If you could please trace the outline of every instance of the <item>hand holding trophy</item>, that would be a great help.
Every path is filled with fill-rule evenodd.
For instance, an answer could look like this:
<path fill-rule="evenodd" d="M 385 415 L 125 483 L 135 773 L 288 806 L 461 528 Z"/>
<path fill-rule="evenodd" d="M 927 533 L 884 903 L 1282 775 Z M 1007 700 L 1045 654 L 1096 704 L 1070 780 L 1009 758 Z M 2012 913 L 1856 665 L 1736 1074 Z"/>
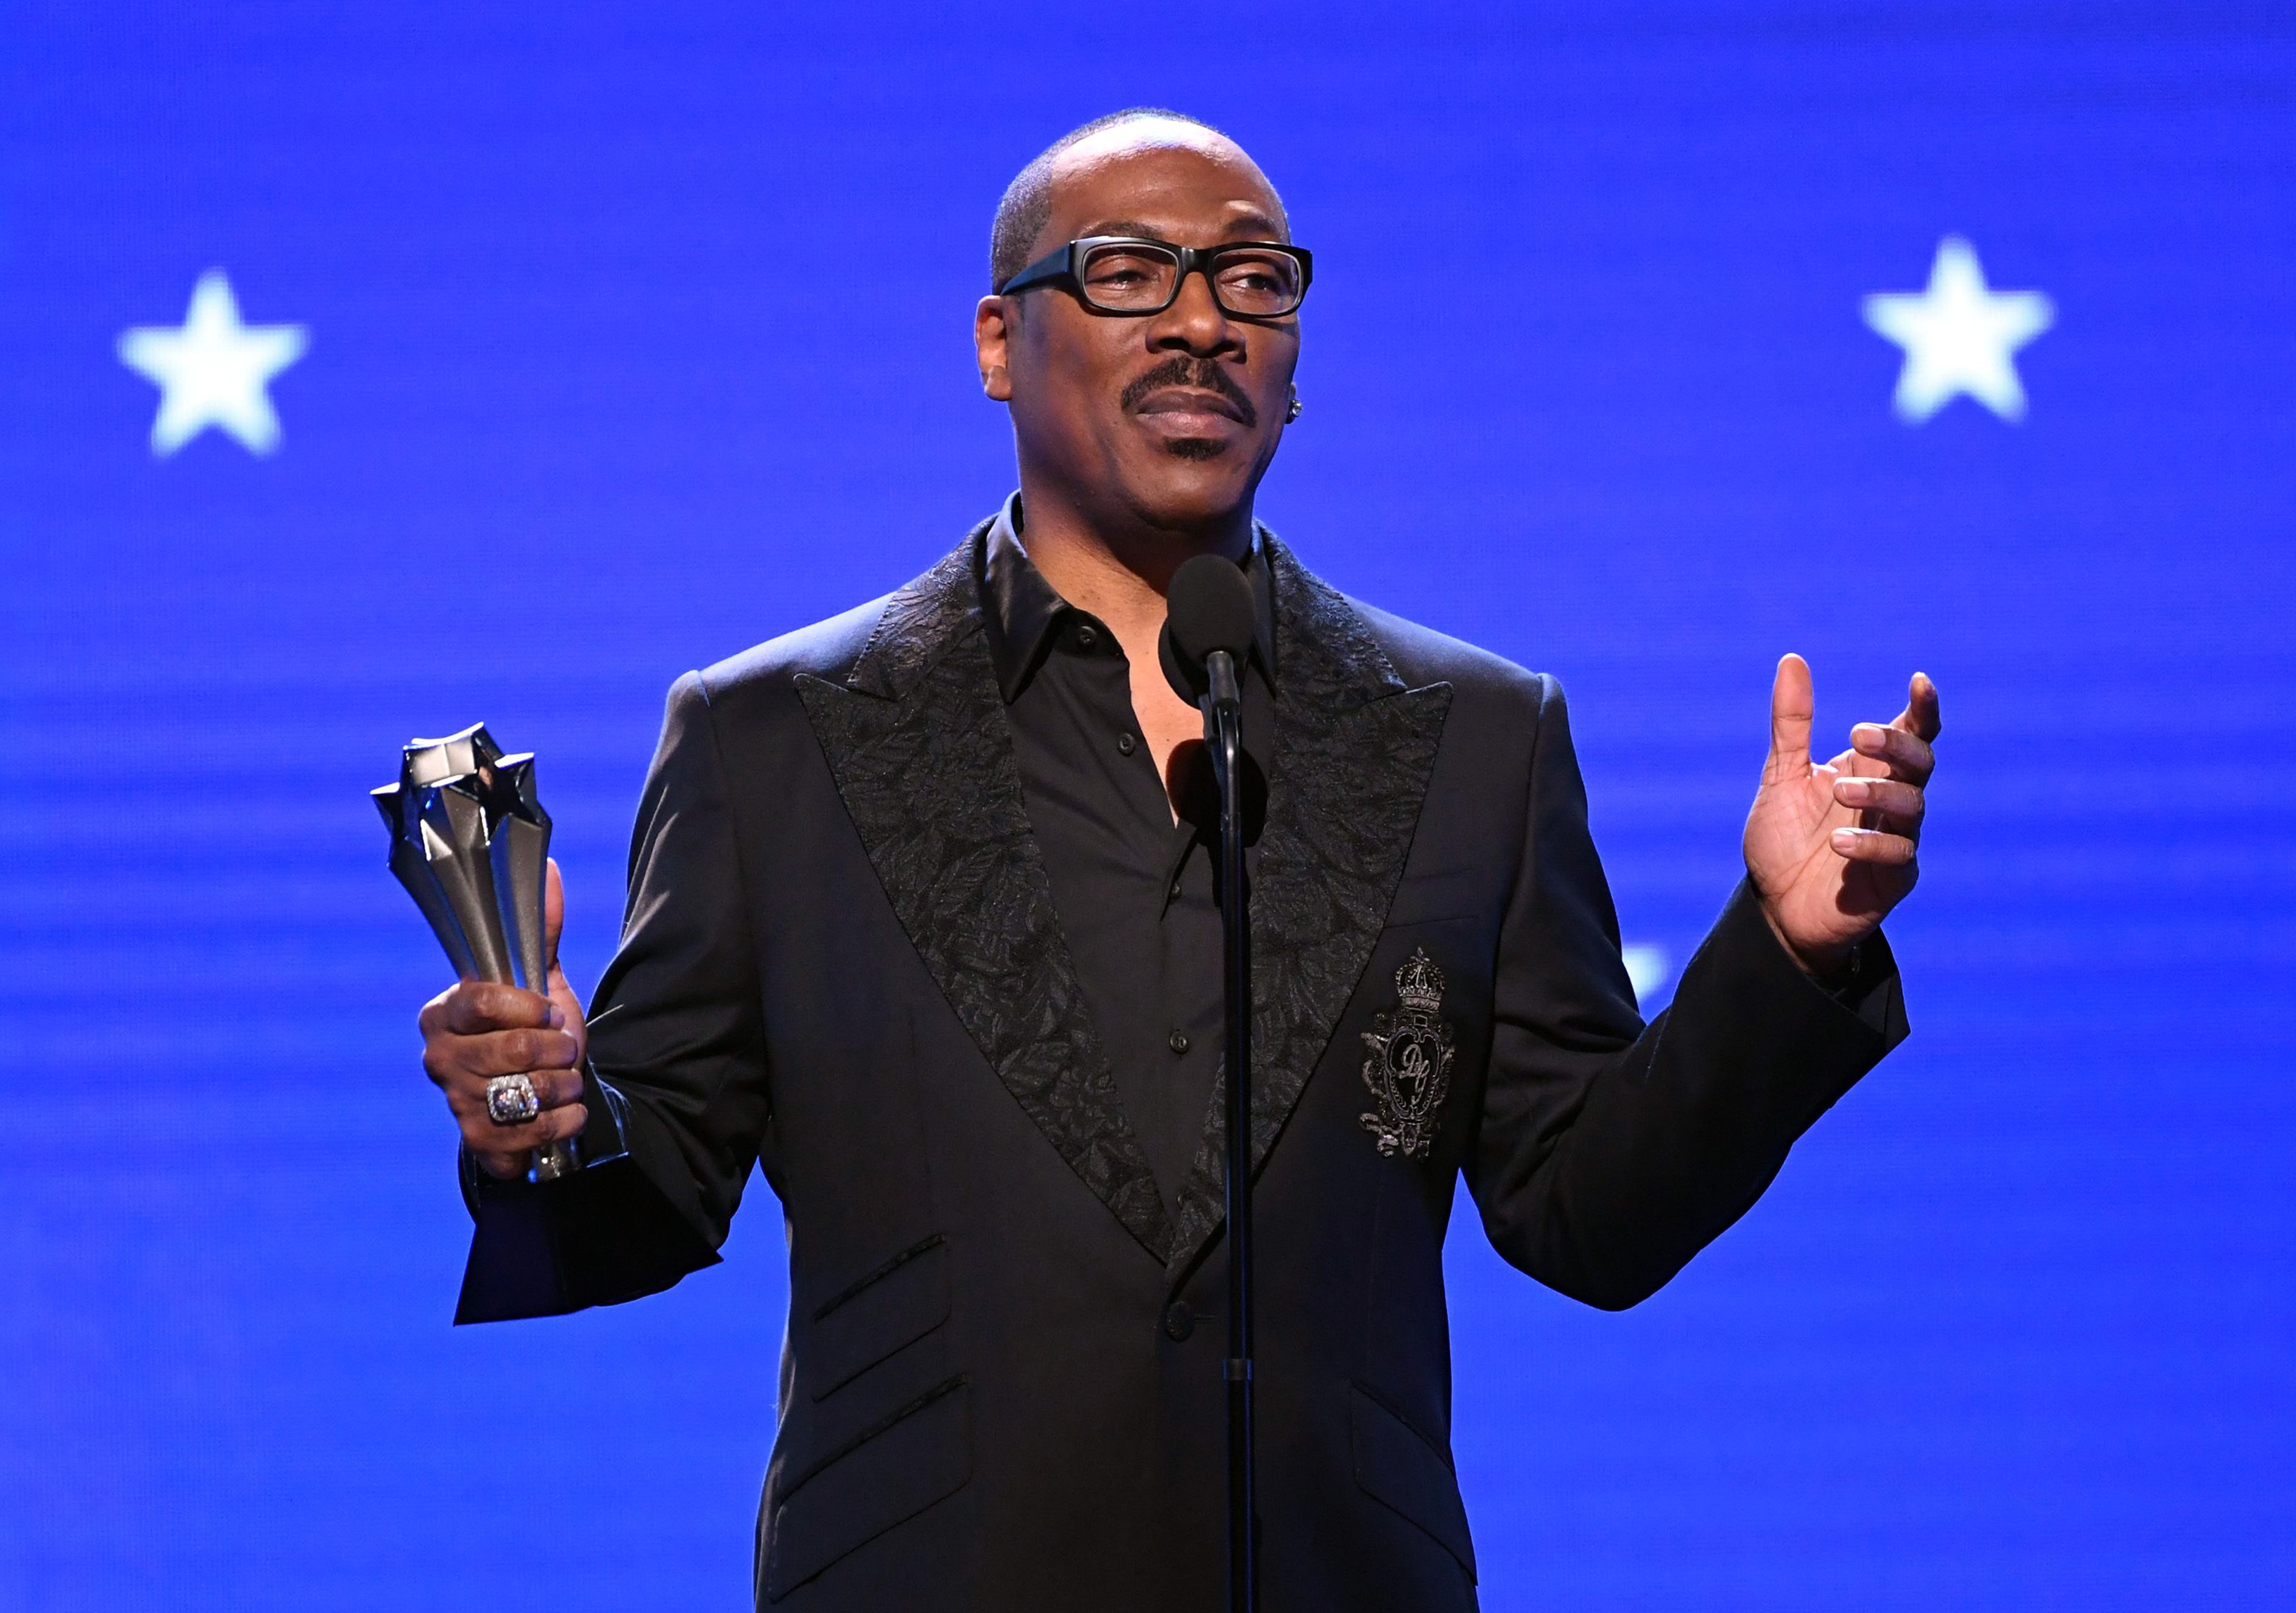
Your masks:
<path fill-rule="evenodd" d="M 544 908 L 551 820 L 536 798 L 532 755 L 504 756 L 481 724 L 444 739 L 411 741 L 404 749 L 399 782 L 372 792 L 391 835 L 390 866 L 421 909 L 460 978 L 507 984 L 547 995 L 549 987 Z M 486 1085 L 487 1117 L 497 1126 L 516 1126 L 534 1120 L 545 1106 L 530 1074 L 494 1076 Z M 535 1152 L 529 1174 L 536 1181 L 555 1180 L 579 1168 L 575 1145 L 570 1138 L 552 1142 Z"/>

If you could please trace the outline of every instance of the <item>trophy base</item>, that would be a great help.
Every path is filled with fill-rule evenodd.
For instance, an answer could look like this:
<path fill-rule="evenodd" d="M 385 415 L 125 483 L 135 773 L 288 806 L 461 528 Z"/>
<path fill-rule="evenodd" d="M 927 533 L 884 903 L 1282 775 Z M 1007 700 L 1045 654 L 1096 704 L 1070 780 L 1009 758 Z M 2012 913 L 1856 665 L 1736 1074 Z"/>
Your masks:
<path fill-rule="evenodd" d="M 531 1176 L 535 1182 L 553 1181 L 577 1174 L 581 1167 L 572 1141 L 560 1141 L 536 1150 Z"/>

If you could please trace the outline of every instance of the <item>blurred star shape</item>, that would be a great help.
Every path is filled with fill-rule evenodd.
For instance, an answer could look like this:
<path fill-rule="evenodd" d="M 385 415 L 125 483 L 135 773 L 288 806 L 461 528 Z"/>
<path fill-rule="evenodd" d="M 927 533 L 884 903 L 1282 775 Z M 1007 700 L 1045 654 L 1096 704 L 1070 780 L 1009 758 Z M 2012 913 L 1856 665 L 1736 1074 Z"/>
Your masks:
<path fill-rule="evenodd" d="M 194 287 L 184 322 L 180 327 L 136 327 L 121 333 L 117 348 L 120 361 L 161 388 L 162 398 L 150 437 L 154 455 L 168 456 L 210 426 L 225 430 L 257 454 L 269 454 L 279 446 L 280 424 L 266 391 L 270 380 L 305 354 L 308 337 L 301 325 L 245 325 L 226 273 L 218 267 L 201 274 Z"/>
<path fill-rule="evenodd" d="M 1877 293 L 1864 298 L 1862 312 L 1870 327 L 1904 349 L 1905 358 L 1894 399 L 1896 411 L 1907 423 L 1922 424 L 1958 395 L 1968 395 L 2006 421 L 2021 422 L 2028 404 L 2012 355 L 2054 323 L 2054 307 L 2047 296 L 2033 291 L 1995 292 L 1988 288 L 1972 245 L 1960 236 L 1947 236 L 1938 247 L 1926 291 L 1916 293 Z"/>

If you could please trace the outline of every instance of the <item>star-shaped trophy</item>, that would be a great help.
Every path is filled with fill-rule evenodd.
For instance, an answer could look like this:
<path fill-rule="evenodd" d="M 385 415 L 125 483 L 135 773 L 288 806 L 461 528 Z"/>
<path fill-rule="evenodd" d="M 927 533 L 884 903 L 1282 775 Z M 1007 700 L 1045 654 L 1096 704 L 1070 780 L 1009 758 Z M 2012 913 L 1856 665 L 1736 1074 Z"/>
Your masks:
<path fill-rule="evenodd" d="M 460 978 L 496 981 L 547 993 L 543 907 L 551 822 L 537 798 L 532 754 L 504 756 L 481 723 L 445 739 L 413 739 L 404 749 L 399 781 L 371 792 L 391 836 L 390 866 L 425 916 Z M 537 1180 L 554 1180 L 578 1168 L 574 1144 L 566 1140 L 538 1150 L 531 1173 Z"/>

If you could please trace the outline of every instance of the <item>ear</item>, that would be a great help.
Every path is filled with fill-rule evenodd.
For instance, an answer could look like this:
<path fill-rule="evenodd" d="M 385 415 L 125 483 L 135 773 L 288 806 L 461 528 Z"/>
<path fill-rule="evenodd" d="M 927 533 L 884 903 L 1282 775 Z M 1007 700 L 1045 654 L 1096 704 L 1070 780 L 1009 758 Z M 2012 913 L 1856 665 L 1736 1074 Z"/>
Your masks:
<path fill-rule="evenodd" d="M 975 325 L 976 354 L 985 395 L 994 401 L 1009 402 L 1013 397 L 1009 352 L 1013 322 L 1006 299 L 995 296 L 984 297 L 977 306 Z"/>

